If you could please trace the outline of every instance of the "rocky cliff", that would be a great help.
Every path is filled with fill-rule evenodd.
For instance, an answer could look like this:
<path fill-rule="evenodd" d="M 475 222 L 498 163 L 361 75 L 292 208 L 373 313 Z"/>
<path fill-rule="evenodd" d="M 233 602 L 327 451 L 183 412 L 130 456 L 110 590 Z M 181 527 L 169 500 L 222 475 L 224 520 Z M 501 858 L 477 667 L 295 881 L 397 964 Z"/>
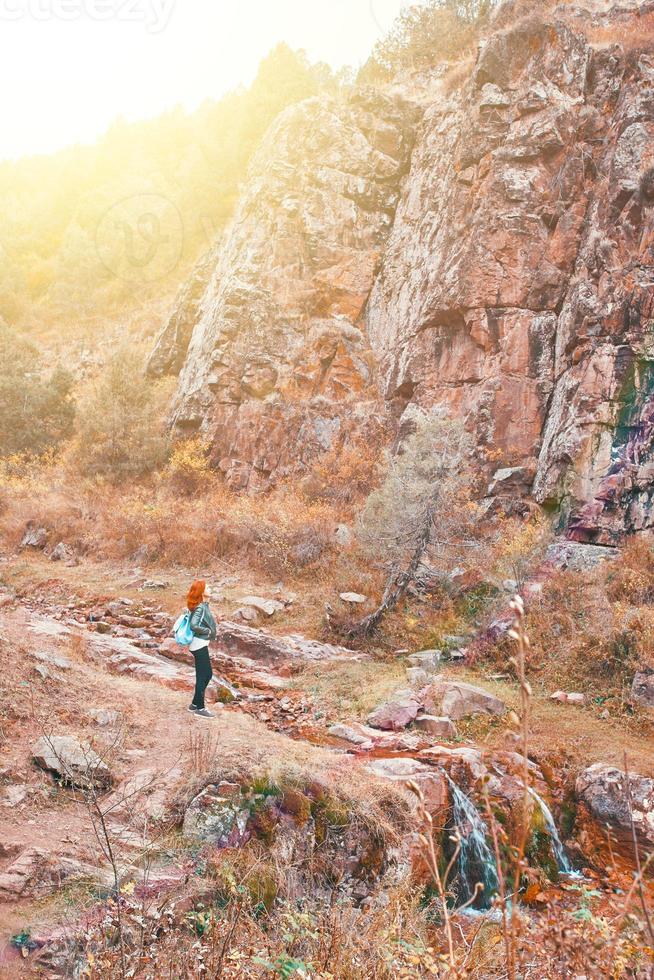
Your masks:
<path fill-rule="evenodd" d="M 489 477 L 497 466 L 516 468 L 517 485 L 541 504 L 561 508 L 573 537 L 611 544 L 621 532 L 650 527 L 654 494 L 654 350 L 654 53 L 651 1 L 618 5 L 592 0 L 523 16 L 506 5 L 481 45 L 470 74 L 454 92 L 439 73 L 376 90 L 357 90 L 346 100 L 315 99 L 285 111 L 268 134 L 255 160 L 232 226 L 162 333 L 150 368 L 158 373 L 182 366 L 172 420 L 179 432 L 204 431 L 212 441 L 214 459 L 232 486 L 261 490 L 383 412 L 398 420 L 409 404 L 447 404 L 477 436 L 479 462 Z"/>

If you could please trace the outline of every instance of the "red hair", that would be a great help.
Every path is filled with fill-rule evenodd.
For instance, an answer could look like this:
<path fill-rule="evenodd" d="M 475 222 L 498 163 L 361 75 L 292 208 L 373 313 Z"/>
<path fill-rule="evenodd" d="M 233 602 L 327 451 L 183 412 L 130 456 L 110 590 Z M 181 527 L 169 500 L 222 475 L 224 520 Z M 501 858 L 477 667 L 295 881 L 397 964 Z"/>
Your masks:
<path fill-rule="evenodd" d="M 195 580 L 191 586 L 187 598 L 187 606 L 190 611 L 194 610 L 200 605 L 203 600 L 206 587 L 206 582 L 202 580 Z"/>

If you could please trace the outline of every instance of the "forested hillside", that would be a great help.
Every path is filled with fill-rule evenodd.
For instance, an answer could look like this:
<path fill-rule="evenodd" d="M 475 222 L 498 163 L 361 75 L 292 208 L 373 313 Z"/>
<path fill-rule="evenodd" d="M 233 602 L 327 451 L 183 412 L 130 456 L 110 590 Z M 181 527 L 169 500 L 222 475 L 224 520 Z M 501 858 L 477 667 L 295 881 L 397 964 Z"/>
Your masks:
<path fill-rule="evenodd" d="M 75 146 L 49 156 L 41 156 L 0 164 L 0 314 L 8 324 L 36 333 L 87 337 L 102 330 L 106 320 L 144 308 L 154 300 L 160 310 L 197 258 L 214 240 L 231 214 L 251 155 L 271 121 L 288 105 L 324 91 L 337 91 L 340 81 L 325 64 L 310 65 L 305 55 L 280 43 L 262 63 L 252 86 L 235 90 L 219 101 L 208 100 L 192 114 L 179 108 L 150 121 L 131 123 L 118 119 L 101 141 L 91 146 Z M 166 240 L 163 250 L 154 248 L 162 238 Z M 158 253 L 154 261 L 149 258 L 149 248 Z"/>

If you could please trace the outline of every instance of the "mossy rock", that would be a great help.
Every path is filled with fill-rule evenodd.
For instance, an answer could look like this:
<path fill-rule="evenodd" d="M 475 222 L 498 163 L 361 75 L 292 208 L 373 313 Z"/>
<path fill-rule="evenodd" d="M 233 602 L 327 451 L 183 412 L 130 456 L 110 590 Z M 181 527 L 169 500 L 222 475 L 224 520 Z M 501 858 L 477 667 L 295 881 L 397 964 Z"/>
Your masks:
<path fill-rule="evenodd" d="M 293 817 L 295 822 L 300 826 L 306 825 L 312 816 L 312 801 L 303 793 L 292 788 L 286 788 L 283 792 L 281 799 L 281 809 L 283 813 Z"/>
<path fill-rule="evenodd" d="M 549 880 L 555 882 L 559 880 L 559 868 L 553 850 L 551 836 L 546 826 L 542 812 L 539 808 L 535 808 L 532 814 L 530 830 L 526 848 L 526 857 L 532 866 L 543 870 Z"/>

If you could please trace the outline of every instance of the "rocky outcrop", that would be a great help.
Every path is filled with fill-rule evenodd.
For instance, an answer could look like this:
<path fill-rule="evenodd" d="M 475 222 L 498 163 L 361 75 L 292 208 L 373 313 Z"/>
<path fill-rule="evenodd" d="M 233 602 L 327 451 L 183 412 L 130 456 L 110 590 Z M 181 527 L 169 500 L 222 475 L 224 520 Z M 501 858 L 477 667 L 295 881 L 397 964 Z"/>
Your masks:
<path fill-rule="evenodd" d="M 629 774 L 608 765 L 598 763 L 584 770 L 576 780 L 576 792 L 581 801 L 585 803 L 593 817 L 603 826 L 609 824 L 618 835 L 618 840 L 629 846 L 632 824 L 639 838 L 649 845 L 654 844 L 654 780 L 635 774 Z"/>
<path fill-rule="evenodd" d="M 359 89 L 345 100 L 315 99 L 288 109 L 271 128 L 255 161 L 237 215 L 215 255 L 209 286 L 198 301 L 193 287 L 161 339 L 152 370 L 176 369 L 191 320 L 195 319 L 172 416 L 178 433 L 203 431 L 212 442 L 213 459 L 231 486 L 255 491 L 302 467 L 385 407 L 398 419 L 409 404 L 444 404 L 475 433 L 478 463 L 489 481 L 500 463 L 491 492 L 532 493 L 538 503 L 562 508 L 575 539 L 612 544 L 623 531 L 648 529 L 653 519 L 654 363 L 649 339 L 654 311 L 654 66 L 636 16 L 648 3 L 623 6 L 591 0 L 515 19 L 506 6 L 496 29 L 482 42 L 470 78 L 452 95 L 433 83 L 412 101 Z M 615 19 L 629 44 L 593 44 L 588 27 L 610 30 Z"/>
<path fill-rule="evenodd" d="M 618 47 L 594 50 L 579 29 L 554 18 L 533 16 L 491 36 L 481 49 L 472 78 L 455 100 L 434 104 L 427 113 L 386 255 L 367 308 L 366 327 L 380 364 L 386 399 L 448 404 L 475 431 L 478 443 L 531 473 L 537 501 L 567 505 L 577 537 L 612 541 L 611 522 L 601 516 L 609 487 L 601 482 L 620 459 L 639 455 L 632 443 L 641 439 L 651 386 L 647 366 L 647 324 L 652 312 L 651 261 L 652 212 L 646 190 L 653 151 L 652 60 L 629 56 Z M 612 519 L 617 527 L 642 526 L 646 519 L 621 505 Z M 579 511 L 590 500 L 595 510 Z"/>
<path fill-rule="evenodd" d="M 649 667 L 645 667 L 636 673 L 632 684 L 631 695 L 632 701 L 645 707 L 654 708 L 654 668 Z"/>
<path fill-rule="evenodd" d="M 263 630 L 248 627 L 223 619 L 217 626 L 217 640 L 221 648 L 229 655 L 246 657 L 255 661 L 262 660 L 271 663 L 287 661 L 354 660 L 366 659 L 366 655 L 343 647 L 327 644 L 296 634 L 276 636 Z"/>
<path fill-rule="evenodd" d="M 40 848 L 31 847 L 26 849 L 0 875 L 0 901 L 11 902 L 22 900 L 26 898 L 41 898 L 62 887 L 65 881 L 83 880 L 93 883 L 102 878 L 105 884 L 111 883 L 111 877 L 97 868 L 83 863 L 74 858 L 63 856 L 56 856 Z"/>
<path fill-rule="evenodd" d="M 328 734 L 333 738 L 356 746 L 359 751 L 366 751 L 380 749 L 390 751 L 417 751 L 428 746 L 428 740 L 415 733 L 384 731 L 355 722 L 351 722 L 347 724 L 335 724 L 328 729 Z"/>
<path fill-rule="evenodd" d="M 52 735 L 41 737 L 32 747 L 32 756 L 37 766 L 54 774 L 63 784 L 90 790 L 104 789 L 112 783 L 112 776 L 108 766 L 97 754 L 87 742 L 81 741 L 73 736 L 63 736 Z"/>
<path fill-rule="evenodd" d="M 225 241 L 218 253 L 207 289 L 198 301 L 202 270 L 159 339 L 149 367 L 153 373 L 175 369 L 188 334 L 188 323 L 196 317 L 173 411 L 173 424 L 180 434 L 202 430 L 212 439 L 212 458 L 233 488 L 261 489 L 330 447 L 346 428 L 366 427 L 366 402 L 375 397 L 374 359 L 364 332 L 357 325 L 374 280 L 398 200 L 401 179 L 406 169 L 411 142 L 411 107 L 376 92 L 359 90 L 346 100 L 315 98 L 287 110 L 271 128 L 251 166 L 247 187 Z"/>

